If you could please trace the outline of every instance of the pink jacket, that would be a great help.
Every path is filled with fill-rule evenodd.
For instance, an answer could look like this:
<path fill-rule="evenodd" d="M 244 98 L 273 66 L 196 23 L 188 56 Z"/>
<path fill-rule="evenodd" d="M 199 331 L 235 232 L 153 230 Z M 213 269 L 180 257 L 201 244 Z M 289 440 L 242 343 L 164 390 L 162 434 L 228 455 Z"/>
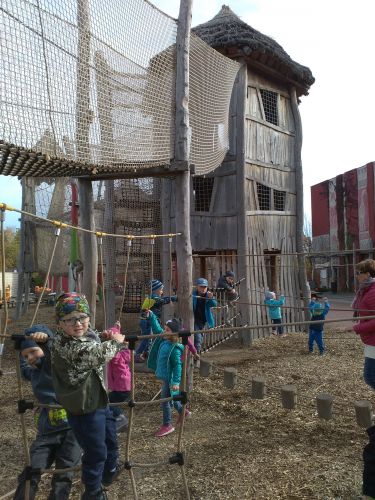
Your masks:
<path fill-rule="evenodd" d="M 131 390 L 131 373 L 129 365 L 130 360 L 131 356 L 129 349 L 125 349 L 120 351 L 111 359 L 107 365 L 107 369 L 108 389 L 111 391 L 118 391 L 122 392 Z"/>
<path fill-rule="evenodd" d="M 362 316 L 370 316 L 375 315 L 375 283 L 370 286 L 360 291 L 357 296 L 355 303 L 355 308 L 358 309 L 363 309 L 358 312 L 359 317 Z M 375 346 L 375 317 L 374 319 L 364 320 L 359 320 L 359 322 L 353 326 L 355 333 L 359 334 L 363 343 L 367 345 Z"/>

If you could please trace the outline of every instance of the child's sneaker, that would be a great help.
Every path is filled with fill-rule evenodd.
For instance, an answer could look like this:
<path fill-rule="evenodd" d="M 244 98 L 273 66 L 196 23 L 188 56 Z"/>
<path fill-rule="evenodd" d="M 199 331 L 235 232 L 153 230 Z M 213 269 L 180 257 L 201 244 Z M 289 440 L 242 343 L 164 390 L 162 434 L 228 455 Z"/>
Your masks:
<path fill-rule="evenodd" d="M 122 414 L 117 417 L 116 418 L 116 432 L 119 433 L 124 432 L 127 430 L 128 426 L 128 418 L 123 414 Z"/>
<path fill-rule="evenodd" d="M 171 425 L 173 424 L 164 424 L 166 425 L 162 425 L 159 430 L 155 433 L 155 437 L 162 437 L 174 432 L 175 428 Z"/>
<path fill-rule="evenodd" d="M 185 420 L 191 417 L 191 412 L 187 409 L 185 409 Z M 182 419 L 182 414 L 179 414 L 177 420 L 176 419 L 176 424 L 179 425 L 181 423 Z"/>

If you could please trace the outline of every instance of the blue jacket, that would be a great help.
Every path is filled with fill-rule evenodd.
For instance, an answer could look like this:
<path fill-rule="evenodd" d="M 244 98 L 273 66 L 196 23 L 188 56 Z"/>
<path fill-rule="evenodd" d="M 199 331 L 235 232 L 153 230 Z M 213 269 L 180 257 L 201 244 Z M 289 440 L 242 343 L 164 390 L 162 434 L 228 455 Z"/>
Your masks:
<path fill-rule="evenodd" d="M 160 296 L 155 294 L 151 294 L 150 298 L 154 300 L 155 300 L 155 304 L 151 307 L 151 311 L 160 319 L 161 318 L 162 308 L 165 305 L 170 303 L 171 302 L 177 302 L 177 297 L 175 296 Z"/>
<path fill-rule="evenodd" d="M 283 306 L 285 303 L 285 297 L 282 295 L 279 300 L 275 299 L 267 299 L 266 298 L 265 303 L 268 307 L 268 311 L 271 319 L 281 319 L 282 315 L 281 314 L 281 307 L 279 306 Z"/>
<path fill-rule="evenodd" d="M 205 311 L 206 321 L 209 327 L 209 328 L 213 328 L 215 326 L 215 322 L 214 318 L 212 314 L 211 308 L 217 306 L 217 303 L 215 299 L 211 298 L 212 299 L 206 299 L 205 302 Z M 195 312 L 197 304 L 197 292 L 198 291 L 194 290 L 192 295 L 193 303 L 193 311 Z M 207 292 L 206 295 L 207 297 Z"/>
<path fill-rule="evenodd" d="M 327 302 L 325 302 L 324 307 L 320 302 L 311 301 L 309 305 L 310 312 L 311 316 L 311 321 L 323 321 L 328 313 L 331 305 Z M 318 332 L 322 332 L 324 328 L 324 323 L 310 323 L 310 329 Z"/>
<path fill-rule="evenodd" d="M 148 367 L 154 371 L 157 378 L 168 381 L 169 385 L 180 385 L 182 373 L 182 363 L 181 358 L 184 348 L 181 343 L 173 343 L 161 337 L 157 337 L 152 344 L 147 363 Z M 153 333 L 157 335 L 164 332 L 160 324 L 155 314 L 150 311 L 150 319 Z"/>
<path fill-rule="evenodd" d="M 31 367 L 20 355 L 20 367 L 23 378 L 31 382 L 33 392 L 37 400 L 43 404 L 59 404 L 57 400 L 52 381 L 51 362 L 51 352 L 52 338 L 45 343 L 40 345 L 45 357 L 41 357 L 36 368 Z M 36 414 L 38 434 L 42 435 L 60 431 L 70 429 L 65 410 L 61 409 L 53 409 L 41 408 Z M 33 327 L 34 332 L 38 332 L 38 324 Z M 33 333 L 30 328 L 27 333 Z"/>

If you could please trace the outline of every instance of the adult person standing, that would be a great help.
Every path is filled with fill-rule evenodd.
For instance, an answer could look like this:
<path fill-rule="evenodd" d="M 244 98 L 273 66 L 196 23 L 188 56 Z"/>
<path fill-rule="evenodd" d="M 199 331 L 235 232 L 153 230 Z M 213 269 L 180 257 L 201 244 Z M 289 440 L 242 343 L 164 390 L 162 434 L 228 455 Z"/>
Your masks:
<path fill-rule="evenodd" d="M 358 318 L 358 322 L 352 327 L 356 334 L 360 335 L 361 339 L 364 344 L 364 354 L 365 358 L 363 374 L 364 380 L 371 388 L 375 390 L 375 317 L 372 319 L 360 319 L 364 316 L 375 316 L 375 260 L 371 259 L 367 259 L 356 264 L 356 272 L 359 288 L 352 304 L 354 311 L 354 316 Z M 375 498 L 375 426 L 371 426 L 367 431 L 369 438 L 369 442 L 365 447 L 363 453 L 364 468 L 363 473 L 363 493 L 366 498 Z"/>

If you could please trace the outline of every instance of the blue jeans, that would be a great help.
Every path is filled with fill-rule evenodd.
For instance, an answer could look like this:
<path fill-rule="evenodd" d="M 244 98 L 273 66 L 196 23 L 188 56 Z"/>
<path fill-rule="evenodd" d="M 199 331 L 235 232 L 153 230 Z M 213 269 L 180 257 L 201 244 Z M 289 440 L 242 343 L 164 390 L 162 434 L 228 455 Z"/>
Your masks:
<path fill-rule="evenodd" d="M 271 319 L 271 321 L 272 323 L 277 325 L 281 323 L 282 322 L 281 318 L 277 318 L 275 319 Z M 278 335 L 282 335 L 283 333 L 283 328 L 282 326 L 278 326 L 276 329 Z"/>
<path fill-rule="evenodd" d="M 107 473 L 116 467 L 118 459 L 118 449 L 116 429 L 116 421 L 108 406 L 87 414 L 79 415 L 69 415 L 68 420 L 79 444 L 83 450 L 82 465 L 82 481 L 85 485 L 86 491 L 92 493 L 98 491 L 101 487 L 103 471 Z"/>
<path fill-rule="evenodd" d="M 172 407 L 174 407 L 180 415 L 182 412 L 182 405 L 180 401 L 171 401 L 167 402 L 161 403 L 163 415 L 163 425 L 171 424 L 172 418 Z M 167 398 L 171 396 L 170 387 L 168 381 L 164 380 L 162 384 L 161 393 L 161 398 Z"/>
<path fill-rule="evenodd" d="M 365 357 L 364 370 L 364 379 L 365 383 L 369 385 L 372 389 L 375 389 L 375 359 L 371 358 Z"/>
<path fill-rule="evenodd" d="M 200 353 L 203 339 L 203 334 L 197 333 L 195 334 L 194 335 L 194 345 L 198 353 Z M 205 329 L 205 324 L 195 322 L 194 325 L 194 331 L 197 331 Z"/>
<path fill-rule="evenodd" d="M 146 352 L 148 353 L 149 351 L 151 342 L 150 339 L 143 339 L 139 344 L 135 352 L 135 355 L 138 356 Z M 140 323 L 141 335 L 150 335 L 152 334 L 151 323 L 149 319 L 145 319 L 141 319 Z"/>
<path fill-rule="evenodd" d="M 317 331 L 313 329 L 310 326 L 309 330 L 309 334 L 308 347 L 310 352 L 313 352 L 313 348 L 314 340 L 318 346 L 321 355 L 322 353 L 323 355 L 325 348 L 324 349 L 323 336 L 324 331 Z"/>

